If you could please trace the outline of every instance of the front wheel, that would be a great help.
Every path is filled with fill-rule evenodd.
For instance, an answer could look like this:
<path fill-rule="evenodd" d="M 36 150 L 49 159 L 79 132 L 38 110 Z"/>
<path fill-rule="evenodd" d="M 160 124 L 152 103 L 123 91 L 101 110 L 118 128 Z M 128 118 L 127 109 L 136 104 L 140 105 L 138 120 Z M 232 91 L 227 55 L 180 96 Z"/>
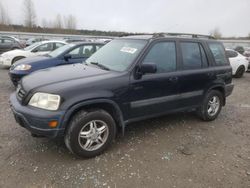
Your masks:
<path fill-rule="evenodd" d="M 116 126 L 114 120 L 110 114 L 103 110 L 89 111 L 91 112 L 82 111 L 78 112 L 72 119 L 66 132 L 65 139 L 65 143 L 68 149 L 73 153 L 81 157 L 85 157 L 87 158 L 96 156 L 102 153 L 110 145 L 112 141 L 115 137 L 116 131 Z"/>
<path fill-rule="evenodd" d="M 205 121 L 211 121 L 215 119 L 216 119 L 220 112 L 222 107 L 223 101 L 223 96 L 221 92 L 216 90 L 210 90 L 212 91 L 208 92 L 204 100 L 202 105 L 197 111 L 200 117 Z"/>

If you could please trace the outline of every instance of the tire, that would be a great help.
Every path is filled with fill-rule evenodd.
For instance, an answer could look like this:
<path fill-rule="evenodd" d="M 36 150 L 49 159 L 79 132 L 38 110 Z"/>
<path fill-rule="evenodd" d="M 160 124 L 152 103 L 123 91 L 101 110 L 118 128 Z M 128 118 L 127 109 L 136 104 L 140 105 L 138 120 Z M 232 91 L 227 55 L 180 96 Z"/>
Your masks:
<path fill-rule="evenodd" d="M 245 67 L 241 65 L 237 70 L 235 76 L 235 78 L 241 78 L 245 72 Z"/>
<path fill-rule="evenodd" d="M 99 155 L 110 146 L 115 137 L 116 133 L 116 126 L 115 122 L 110 114 L 103 110 L 99 109 L 100 110 L 88 111 L 90 112 L 84 111 L 80 111 L 75 115 L 73 117 L 66 132 L 64 139 L 66 147 L 73 153 L 81 157 L 90 158 Z M 100 130 L 102 126 L 107 128 L 105 132 L 101 133 L 104 129 Z M 102 138 L 102 142 L 100 142 L 100 137 L 104 137 Z M 97 128 L 94 131 L 93 127 Z M 81 132 L 82 136 L 79 136 Z"/>
<path fill-rule="evenodd" d="M 201 119 L 205 121 L 212 121 L 216 119 L 220 112 L 222 107 L 223 101 L 223 96 L 221 92 L 216 90 L 212 90 L 208 92 L 205 97 L 203 103 L 201 107 L 197 109 L 197 112 Z M 216 105 L 211 104 L 213 99 L 216 99 L 218 102 L 218 104 Z M 212 113 L 211 111 L 212 108 Z"/>
<path fill-rule="evenodd" d="M 19 57 L 15 57 L 12 61 L 12 65 L 19 60 L 23 59 L 24 58 L 26 57 L 20 56 Z"/>

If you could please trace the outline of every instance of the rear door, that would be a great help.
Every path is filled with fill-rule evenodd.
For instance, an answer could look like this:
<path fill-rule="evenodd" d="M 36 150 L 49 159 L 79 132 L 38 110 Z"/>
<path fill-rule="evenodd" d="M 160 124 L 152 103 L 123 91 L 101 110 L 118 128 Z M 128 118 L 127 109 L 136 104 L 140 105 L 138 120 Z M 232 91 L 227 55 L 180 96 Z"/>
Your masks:
<path fill-rule="evenodd" d="M 180 90 L 180 102 L 182 107 L 187 107 L 196 106 L 202 103 L 203 97 L 204 92 L 209 85 L 213 80 L 215 75 L 212 67 L 208 63 L 208 57 L 205 51 L 205 47 L 204 43 L 182 40 L 180 40 L 179 45 L 180 50 L 181 54 L 181 74 L 179 78 Z"/>
<path fill-rule="evenodd" d="M 177 64 L 178 60 L 176 44 L 175 41 L 163 41 L 152 44 L 145 56 L 141 60 L 140 64 L 149 63 L 155 63 L 157 67 L 157 72 L 152 74 L 147 74 L 143 75 L 140 79 L 136 79 L 133 75 L 131 76 L 130 95 L 130 119 L 136 118 L 144 116 L 152 116 L 156 114 L 160 114 L 175 109 L 179 108 L 178 97 L 179 92 L 178 81 L 179 74 L 177 71 Z"/>

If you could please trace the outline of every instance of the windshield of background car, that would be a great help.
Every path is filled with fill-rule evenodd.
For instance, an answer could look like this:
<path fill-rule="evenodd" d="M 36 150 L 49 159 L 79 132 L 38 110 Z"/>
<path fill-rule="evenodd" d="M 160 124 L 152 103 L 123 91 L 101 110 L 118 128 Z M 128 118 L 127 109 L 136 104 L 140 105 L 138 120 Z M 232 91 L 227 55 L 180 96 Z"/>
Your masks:
<path fill-rule="evenodd" d="M 147 42 L 146 40 L 138 40 L 126 39 L 122 40 L 118 39 L 120 40 L 114 40 L 110 42 L 104 46 L 90 57 L 86 61 L 87 64 L 96 63 L 103 65 L 109 69 L 111 70 L 118 71 L 124 71 L 130 66 L 141 51 L 143 49 Z"/>
<path fill-rule="evenodd" d="M 60 47 L 53 51 L 48 54 L 48 55 L 52 57 L 56 57 L 60 55 L 71 48 L 75 46 L 77 44 L 70 43 L 72 44 L 67 44 L 61 47 Z"/>
<path fill-rule="evenodd" d="M 29 51 L 33 49 L 43 43 L 39 42 L 35 42 L 37 43 L 34 43 L 31 45 L 23 49 L 26 51 Z"/>

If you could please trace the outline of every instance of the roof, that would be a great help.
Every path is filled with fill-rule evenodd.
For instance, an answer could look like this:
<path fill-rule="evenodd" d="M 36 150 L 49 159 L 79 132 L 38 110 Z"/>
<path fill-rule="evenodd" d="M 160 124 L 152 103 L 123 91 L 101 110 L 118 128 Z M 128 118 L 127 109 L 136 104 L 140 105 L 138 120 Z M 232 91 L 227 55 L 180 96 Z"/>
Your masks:
<path fill-rule="evenodd" d="M 42 44 L 49 43 L 55 43 L 55 42 L 67 44 L 67 42 L 60 40 L 47 40 L 43 41 L 37 42 Z"/>

